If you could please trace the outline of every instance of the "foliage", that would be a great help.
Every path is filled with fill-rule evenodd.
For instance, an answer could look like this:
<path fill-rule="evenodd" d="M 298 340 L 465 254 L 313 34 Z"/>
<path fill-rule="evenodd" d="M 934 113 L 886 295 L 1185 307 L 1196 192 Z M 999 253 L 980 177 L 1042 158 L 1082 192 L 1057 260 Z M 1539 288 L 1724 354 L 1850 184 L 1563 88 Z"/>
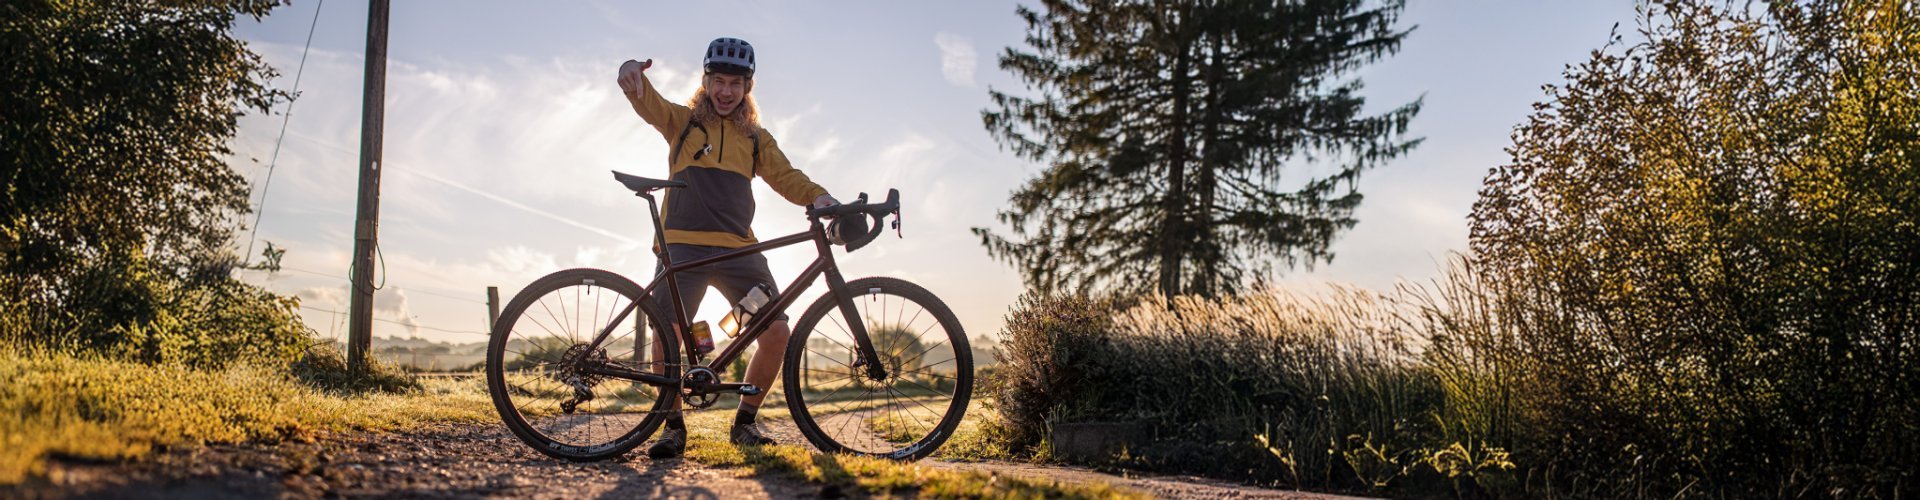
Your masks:
<path fill-rule="evenodd" d="M 291 372 L 296 379 L 312 387 L 338 394 L 362 394 L 371 392 L 406 393 L 417 391 L 423 387 L 419 380 L 391 362 L 372 356 L 367 359 L 367 365 L 360 371 L 352 370 L 341 353 L 330 343 L 311 346 L 291 367 Z"/>
<path fill-rule="evenodd" d="M 997 376 L 984 384 L 1010 431 L 1009 447 L 1024 452 L 1040 444 L 1055 406 L 1090 382 L 1075 370 L 1077 366 L 1060 357 L 1078 355 L 1072 346 L 1083 345 L 1111 330 L 1111 318 L 1107 313 L 1115 304 L 1077 296 L 1030 293 L 1020 298 L 1006 318 L 1003 350 L 995 354 L 1001 361 Z"/>
<path fill-rule="evenodd" d="M 983 111 L 983 124 L 1001 145 L 1021 157 L 1050 165 L 1016 192 L 997 219 L 1012 229 L 1010 237 L 974 228 L 991 254 L 1018 267 L 1029 287 L 1041 291 L 1157 292 L 1164 296 L 1231 293 L 1262 274 L 1276 259 L 1290 265 L 1332 259 L 1327 247 L 1337 234 L 1355 224 L 1352 212 L 1362 198 L 1354 185 L 1361 173 L 1404 154 L 1420 142 L 1403 137 L 1420 101 L 1371 116 L 1362 115 L 1361 81 L 1351 73 L 1396 51 L 1407 32 L 1394 28 L 1403 1 L 1328 0 L 1307 2 L 1263 0 L 1149 2 L 1136 0 L 1046 0 L 1038 10 L 1022 6 L 1017 12 L 1028 25 L 1027 51 L 1009 48 L 999 62 L 1041 95 L 1027 98 L 990 90 L 994 108 Z"/>
<path fill-rule="evenodd" d="M 215 365 L 242 358 L 291 359 L 304 333 L 288 302 L 228 278 L 234 263 L 225 248 L 237 215 L 248 210 L 245 179 L 224 162 L 240 109 L 263 111 L 281 94 L 262 85 L 273 72 L 230 33 L 236 15 L 263 17 L 277 2 L 262 0 L 219 2 L 62 2 L 26 0 L 0 5 L 0 174 L 8 183 L 0 201 L 0 340 L 107 352 L 143 360 Z"/>
<path fill-rule="evenodd" d="M 1037 454 L 1053 422 L 1135 422 L 1150 425 L 1158 439 L 1128 447 L 1127 465 L 1280 482 L 1299 487 L 1386 487 L 1393 479 L 1433 470 L 1419 467 L 1433 451 L 1451 445 L 1435 420 L 1445 397 L 1434 375 L 1419 364 L 1406 340 L 1412 337 L 1388 300 L 1352 289 L 1337 289 L 1321 296 L 1271 291 L 1212 301 L 1188 297 L 1170 303 L 1152 298 L 1130 307 L 1078 297 L 1029 295 L 1009 317 L 1003 361 L 992 397 L 1005 422 L 1009 448 Z"/>
<path fill-rule="evenodd" d="M 1498 416 L 1525 419 L 1532 456 L 1550 460 L 1557 487 L 1606 495 L 1891 495 L 1912 490 L 1920 461 L 1920 308 L 1920 73 L 1920 3 L 1835 0 L 1764 4 L 1661 1 L 1644 6 L 1637 43 L 1609 46 L 1575 68 L 1513 135 L 1512 163 L 1492 170 L 1472 217 L 1474 249 L 1481 255 L 1495 315 L 1493 333 L 1436 341 L 1437 350 L 1466 364 L 1490 367 L 1473 374 L 1517 383 L 1518 412 Z"/>
<path fill-rule="evenodd" d="M 87 461 L 143 457 L 157 448 L 186 443 L 225 443 L 309 439 L 325 431 L 394 429 L 429 421 L 498 422 L 481 380 L 435 382 L 423 390 L 403 395 L 375 393 L 349 397 L 318 391 L 303 385 L 278 368 L 239 364 L 218 370 L 198 369 L 176 364 L 153 365 L 62 354 L 31 353 L 0 346 L 0 414 L 0 470 L 0 485 L 17 484 L 30 475 L 44 473 L 43 458 L 56 455 Z"/>

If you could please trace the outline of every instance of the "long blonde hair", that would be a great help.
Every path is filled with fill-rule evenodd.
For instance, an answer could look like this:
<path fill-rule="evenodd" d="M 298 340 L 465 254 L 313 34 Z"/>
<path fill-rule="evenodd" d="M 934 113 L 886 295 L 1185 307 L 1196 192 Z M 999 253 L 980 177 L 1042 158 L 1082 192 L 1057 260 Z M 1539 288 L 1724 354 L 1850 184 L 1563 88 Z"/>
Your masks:
<path fill-rule="evenodd" d="M 747 93 L 743 97 L 741 104 L 728 116 L 720 116 L 708 95 L 703 76 L 703 82 L 687 104 L 692 110 L 692 119 L 703 124 L 711 124 L 723 119 L 728 120 L 745 132 L 748 137 L 756 137 L 761 130 L 756 102 L 750 92 L 750 82 Z"/>

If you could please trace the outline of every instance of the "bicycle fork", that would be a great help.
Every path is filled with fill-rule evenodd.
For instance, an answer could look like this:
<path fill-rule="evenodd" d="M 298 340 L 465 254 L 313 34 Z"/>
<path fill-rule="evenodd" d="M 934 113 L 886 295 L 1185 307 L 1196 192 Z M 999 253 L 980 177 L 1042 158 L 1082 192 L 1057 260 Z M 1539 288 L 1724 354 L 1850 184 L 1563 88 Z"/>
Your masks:
<path fill-rule="evenodd" d="M 851 331 L 859 357 L 852 366 L 857 367 L 866 366 L 866 376 L 875 381 L 884 380 L 887 376 L 887 371 L 871 341 L 867 325 L 858 317 L 853 298 L 858 293 L 850 289 L 836 267 L 829 267 L 826 272 L 830 291 L 835 292 L 837 305 Z"/>

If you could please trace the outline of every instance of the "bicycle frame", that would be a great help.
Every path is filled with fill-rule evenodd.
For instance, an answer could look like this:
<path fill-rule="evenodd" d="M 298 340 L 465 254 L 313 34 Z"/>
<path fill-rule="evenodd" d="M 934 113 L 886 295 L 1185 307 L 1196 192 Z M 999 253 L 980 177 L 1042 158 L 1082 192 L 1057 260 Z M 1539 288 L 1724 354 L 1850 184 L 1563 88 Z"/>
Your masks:
<path fill-rule="evenodd" d="M 855 366 L 866 364 L 868 376 L 877 380 L 887 376 L 863 324 L 858 319 L 852 295 L 832 256 L 831 245 L 818 218 L 811 217 L 809 230 L 682 263 L 674 263 L 665 248 L 663 227 L 655 198 L 649 193 L 637 193 L 647 200 L 656 236 L 655 252 L 662 269 L 643 290 L 641 301 L 650 300 L 653 291 L 664 282 L 671 301 L 670 328 L 681 341 L 687 356 L 687 366 L 704 367 L 717 373 L 742 354 L 747 346 L 757 340 L 814 280 L 825 274 L 829 293 L 836 297 L 837 304 L 854 338 L 860 361 Z M 676 273 L 809 241 L 814 242 L 818 257 L 776 297 L 742 327 L 738 336 L 708 364 L 703 365 L 688 327 L 691 323 L 679 291 Z M 681 384 L 681 380 L 615 366 L 588 364 L 582 369 L 593 374 L 635 381 L 657 386 Z M 585 354 L 594 350 L 640 306 L 637 300 L 625 308 L 597 334 L 587 349 L 581 351 L 572 362 L 578 363 Z"/>

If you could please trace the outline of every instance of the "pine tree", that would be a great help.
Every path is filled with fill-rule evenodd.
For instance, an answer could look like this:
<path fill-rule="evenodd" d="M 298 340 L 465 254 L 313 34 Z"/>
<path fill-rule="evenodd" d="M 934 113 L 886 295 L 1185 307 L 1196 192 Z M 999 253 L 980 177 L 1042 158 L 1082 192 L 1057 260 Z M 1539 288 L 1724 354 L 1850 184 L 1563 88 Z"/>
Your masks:
<path fill-rule="evenodd" d="M 1001 67 L 1018 75 L 1037 96 L 1021 97 L 990 89 L 993 107 L 982 112 L 985 127 L 1006 150 L 1050 166 L 1011 195 L 1011 206 L 997 214 L 1012 236 L 974 227 L 990 254 L 1018 266 L 1029 288 L 1171 295 L 1231 293 L 1265 274 L 1275 260 L 1290 266 L 1330 260 L 1329 243 L 1356 222 L 1352 212 L 1362 199 L 1354 184 L 1361 173 L 1405 154 L 1420 142 L 1404 134 L 1420 107 L 1418 100 L 1378 115 L 1362 116 L 1361 82 L 1350 74 L 1395 52 L 1409 31 L 1394 28 L 1404 1 L 1390 0 L 1368 9 L 1363 1 L 1046 0 L 1038 10 L 1022 6 L 1017 13 L 1028 23 L 1027 51 L 1010 48 L 999 58 Z M 1323 171 L 1319 176 L 1300 176 L 1293 170 Z"/>

